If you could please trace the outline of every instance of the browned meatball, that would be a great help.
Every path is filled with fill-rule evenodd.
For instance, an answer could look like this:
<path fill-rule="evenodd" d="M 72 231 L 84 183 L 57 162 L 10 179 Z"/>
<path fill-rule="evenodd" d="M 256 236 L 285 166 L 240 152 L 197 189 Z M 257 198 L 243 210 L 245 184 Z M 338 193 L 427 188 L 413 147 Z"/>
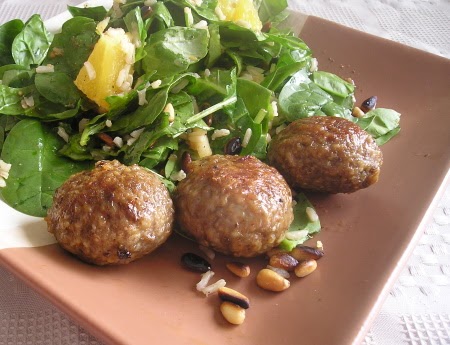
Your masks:
<path fill-rule="evenodd" d="M 291 190 L 283 178 L 276 170 L 252 156 L 232 156 L 214 155 L 193 162 L 187 178 L 180 182 L 175 193 L 174 199 L 177 221 L 181 228 L 196 239 L 199 243 L 222 253 L 239 257 L 251 257 L 265 252 L 279 244 L 293 219 L 292 200 Z"/>
<path fill-rule="evenodd" d="M 300 119 L 290 124 L 273 139 L 269 147 L 268 158 L 270 164 L 277 168 L 293 189 L 302 189 L 332 193 L 351 193 L 371 185 L 378 180 L 382 158 L 382 153 L 372 137 L 357 125 L 348 120 L 339 117 L 319 116 L 315 116 Z"/>
<path fill-rule="evenodd" d="M 156 175 L 139 166 L 125 166 L 116 161 L 99 161 L 93 170 L 81 172 L 70 177 L 55 193 L 53 203 L 46 218 L 49 232 L 53 233 L 62 247 L 87 262 L 100 265 L 129 263 L 149 253 L 165 242 L 171 233 L 174 220 L 174 213 L 172 201 L 166 188 Z"/>

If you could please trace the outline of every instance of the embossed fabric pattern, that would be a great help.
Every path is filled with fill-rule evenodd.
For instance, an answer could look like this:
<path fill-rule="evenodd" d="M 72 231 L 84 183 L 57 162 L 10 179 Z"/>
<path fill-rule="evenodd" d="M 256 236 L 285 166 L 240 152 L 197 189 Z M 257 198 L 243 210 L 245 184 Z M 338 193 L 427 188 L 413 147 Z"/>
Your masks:
<path fill-rule="evenodd" d="M 387 298 L 365 340 L 364 345 L 435 345 L 450 344 L 450 185 L 446 190 L 417 246 Z M 450 58 L 450 0 L 343 0 L 339 1 L 327 0 L 289 0 L 290 7 L 305 13 L 315 15 L 363 31 Z M 0 266 L 0 345 L 100 345 L 101 343 L 54 306 L 44 299 L 5 269 Z M 16 0 L 0 0 L 0 24 L 12 18 L 20 18 L 25 20 L 35 13 L 40 13 L 45 20 L 65 10 L 67 5 L 76 5 L 82 2 L 78 0 L 59 1 L 55 0 L 26 1 Z"/>

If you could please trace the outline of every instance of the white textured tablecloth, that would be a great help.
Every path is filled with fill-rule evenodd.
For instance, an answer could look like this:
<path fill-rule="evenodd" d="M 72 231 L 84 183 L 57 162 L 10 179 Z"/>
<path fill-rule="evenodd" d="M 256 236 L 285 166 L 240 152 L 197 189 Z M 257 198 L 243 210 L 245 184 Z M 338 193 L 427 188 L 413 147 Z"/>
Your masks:
<path fill-rule="evenodd" d="M 450 186 L 448 186 L 426 230 L 403 271 L 390 293 L 365 340 L 365 345 L 437 345 L 450 344 Z M 290 0 L 290 7 L 305 13 L 321 17 L 367 32 L 450 58 L 450 0 Z M 6 270 L 0 266 L 0 345 L 58 345 L 62 344 L 75 345 L 100 345 L 100 342 L 90 335 L 53 306 Z M 83 1 L 77 0 L 62 1 L 54 0 L 22 1 L 18 0 L 0 0 L 0 24 L 12 18 L 28 19 L 33 13 L 40 13 L 45 20 L 65 10 L 67 4 L 76 5 Z"/>

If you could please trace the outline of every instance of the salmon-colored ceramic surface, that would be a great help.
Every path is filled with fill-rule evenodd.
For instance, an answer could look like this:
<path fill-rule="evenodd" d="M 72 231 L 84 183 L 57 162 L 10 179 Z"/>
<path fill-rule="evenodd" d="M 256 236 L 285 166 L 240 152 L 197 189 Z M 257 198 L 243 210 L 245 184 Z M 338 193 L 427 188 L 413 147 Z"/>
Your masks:
<path fill-rule="evenodd" d="M 0 250 L 0 261 L 105 343 L 134 345 L 145 344 L 229 344 L 278 344 L 300 344 L 333 345 L 357 343 L 361 341 L 390 286 L 420 235 L 428 215 L 447 176 L 450 164 L 450 61 L 445 59 L 343 27 L 314 17 L 308 17 L 300 35 L 310 45 L 319 61 L 320 68 L 354 79 L 358 87 L 356 93 L 358 102 L 377 94 L 379 107 L 393 108 L 402 113 L 401 133 L 383 147 L 384 161 L 380 181 L 374 186 L 351 195 L 310 196 L 321 218 L 323 231 L 311 241 L 322 240 L 326 256 L 319 261 L 318 270 L 304 279 L 293 278 L 289 289 L 281 293 L 271 293 L 257 287 L 255 281 L 256 272 L 267 263 L 263 257 L 248 260 L 252 270 L 250 277 L 242 279 L 233 276 L 224 266 L 231 258 L 219 256 L 212 261 L 215 279 L 224 278 L 229 286 L 247 295 L 251 302 L 244 325 L 234 326 L 227 323 L 220 314 L 217 294 L 205 297 L 194 289 L 201 275 L 184 270 L 180 264 L 180 256 L 187 251 L 200 253 L 194 243 L 174 236 L 160 249 L 135 263 L 118 267 L 96 267 L 85 264 L 66 253 L 57 245 L 34 248 Z"/>

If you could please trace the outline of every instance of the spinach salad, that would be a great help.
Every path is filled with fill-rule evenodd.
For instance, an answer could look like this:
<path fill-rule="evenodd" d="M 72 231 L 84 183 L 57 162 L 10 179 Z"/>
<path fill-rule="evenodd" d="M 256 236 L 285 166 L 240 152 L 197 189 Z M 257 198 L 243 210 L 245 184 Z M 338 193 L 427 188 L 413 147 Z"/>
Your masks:
<path fill-rule="evenodd" d="M 39 15 L 33 15 L 28 21 L 14 20 L 0 25 L 0 140 L 1 160 L 11 165 L 6 186 L 0 189 L 2 199 L 17 210 L 30 215 L 45 216 L 54 192 L 71 174 L 92 167 L 95 160 L 116 159 L 126 164 L 138 164 L 158 173 L 171 190 L 182 176 L 182 156 L 187 151 L 194 160 L 209 154 L 225 154 L 230 150 L 241 155 L 253 155 L 265 161 L 268 142 L 287 124 L 300 118 L 317 115 L 342 117 L 356 123 L 373 136 L 380 146 L 399 132 L 399 114 L 393 110 L 378 108 L 367 112 L 361 117 L 353 117 L 355 85 L 335 75 L 317 69 L 317 62 L 307 44 L 280 25 L 288 14 L 286 0 L 233 1 L 253 8 L 234 13 L 227 7 L 230 1 L 214 0 L 123 0 L 114 2 L 113 7 L 68 8 L 73 17 L 64 23 L 60 32 L 55 34 L 49 33 Z M 319 220 L 310 221 L 305 211 L 311 205 L 303 193 L 296 195 L 295 218 L 290 231 L 303 231 L 301 237 L 285 241 L 284 245 L 291 248 L 321 229 Z M 133 45 L 132 61 L 124 62 L 128 58 L 106 43 L 103 51 L 93 53 L 108 32 L 112 38 L 122 32 Z M 127 73 L 119 83 L 112 69 L 115 61 L 122 61 Z M 100 103 L 91 95 L 106 92 Z M 91 75 L 100 68 L 106 70 L 106 75 Z M 108 85 L 104 84 L 112 75 L 115 79 Z M 84 81 L 79 79 L 83 70 Z"/>

